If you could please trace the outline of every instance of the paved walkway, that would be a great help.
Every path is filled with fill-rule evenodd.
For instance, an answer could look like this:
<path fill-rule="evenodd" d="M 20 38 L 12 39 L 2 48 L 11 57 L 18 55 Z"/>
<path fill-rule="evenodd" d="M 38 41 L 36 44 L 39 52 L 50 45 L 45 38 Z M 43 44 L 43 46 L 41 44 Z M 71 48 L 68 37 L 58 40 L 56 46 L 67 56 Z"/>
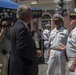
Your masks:
<path fill-rule="evenodd" d="M 39 67 L 39 74 L 37 75 L 46 75 L 47 65 L 48 64 L 40 64 Z"/>
<path fill-rule="evenodd" d="M 47 65 L 48 64 L 40 64 L 39 67 L 39 74 L 37 75 L 46 75 Z M 55 71 L 55 75 L 59 75 L 58 66 Z M 66 75 L 68 75 L 68 71 L 67 64 L 66 65 Z"/>

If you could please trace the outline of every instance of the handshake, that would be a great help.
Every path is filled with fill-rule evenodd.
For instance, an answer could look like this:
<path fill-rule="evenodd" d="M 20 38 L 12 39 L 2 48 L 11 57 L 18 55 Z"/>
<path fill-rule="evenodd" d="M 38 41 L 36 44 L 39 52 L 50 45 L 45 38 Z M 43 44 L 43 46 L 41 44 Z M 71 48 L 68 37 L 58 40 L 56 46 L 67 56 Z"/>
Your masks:
<path fill-rule="evenodd" d="M 37 50 L 37 55 L 35 56 L 40 57 L 43 55 L 43 51 L 41 50 Z"/>

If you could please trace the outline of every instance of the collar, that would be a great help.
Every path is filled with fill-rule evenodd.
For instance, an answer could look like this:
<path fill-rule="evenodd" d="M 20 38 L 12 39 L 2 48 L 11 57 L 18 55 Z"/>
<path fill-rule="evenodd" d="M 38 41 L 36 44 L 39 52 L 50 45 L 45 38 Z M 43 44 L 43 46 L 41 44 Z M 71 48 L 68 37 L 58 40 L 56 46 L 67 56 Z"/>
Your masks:
<path fill-rule="evenodd" d="M 27 24 L 22 20 L 19 19 L 17 20 L 25 24 L 26 26 Z"/>
<path fill-rule="evenodd" d="M 26 23 L 22 20 L 19 19 L 17 20 L 21 22 L 29 29 Z"/>
<path fill-rule="evenodd" d="M 74 32 L 76 31 L 76 27 L 71 31 Z"/>
<path fill-rule="evenodd" d="M 64 27 L 62 25 L 61 27 L 58 31 L 55 27 L 56 32 L 58 32 L 63 31 Z"/>

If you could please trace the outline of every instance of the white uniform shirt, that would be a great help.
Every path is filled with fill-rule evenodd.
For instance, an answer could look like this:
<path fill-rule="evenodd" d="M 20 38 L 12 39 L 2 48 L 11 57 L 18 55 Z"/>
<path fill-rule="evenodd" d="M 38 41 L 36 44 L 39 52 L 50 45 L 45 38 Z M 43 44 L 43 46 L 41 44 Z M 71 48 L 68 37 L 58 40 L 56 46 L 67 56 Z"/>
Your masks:
<path fill-rule="evenodd" d="M 48 48 L 49 44 L 48 46 L 49 40 L 50 30 L 46 29 L 43 31 L 43 36 L 42 36 L 44 40 L 44 44 L 45 48 Z"/>
<path fill-rule="evenodd" d="M 75 58 L 76 52 L 76 28 L 74 28 L 71 32 L 68 38 L 67 42 L 67 46 L 66 50 L 67 54 L 69 60 L 73 60 L 74 56 Z"/>
<path fill-rule="evenodd" d="M 49 39 L 50 31 L 51 30 L 45 29 L 43 32 L 43 37 L 44 41 L 48 40 Z"/>
<path fill-rule="evenodd" d="M 58 30 L 55 28 L 51 31 L 49 39 L 50 46 L 51 44 L 50 48 L 54 50 L 54 49 L 59 47 L 59 46 L 63 44 L 64 45 L 66 45 L 68 36 L 68 32 L 65 28 L 64 30 L 64 27 L 62 27 Z"/>

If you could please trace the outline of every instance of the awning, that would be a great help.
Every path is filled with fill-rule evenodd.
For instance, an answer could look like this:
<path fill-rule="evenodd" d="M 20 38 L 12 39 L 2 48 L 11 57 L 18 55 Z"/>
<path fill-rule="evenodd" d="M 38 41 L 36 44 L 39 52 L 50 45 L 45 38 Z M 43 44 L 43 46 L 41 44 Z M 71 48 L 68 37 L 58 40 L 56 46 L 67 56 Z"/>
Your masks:
<path fill-rule="evenodd" d="M 16 14 L 16 10 L 20 4 L 14 2 L 9 0 L 0 0 L 0 13 L 4 13 L 3 12 L 5 8 L 6 12 L 9 12 L 9 15 L 11 13 Z M 42 16 L 42 10 L 37 8 L 32 8 L 31 11 L 32 9 L 33 18 L 38 18 Z M 7 11 L 10 10 L 12 11 Z"/>

